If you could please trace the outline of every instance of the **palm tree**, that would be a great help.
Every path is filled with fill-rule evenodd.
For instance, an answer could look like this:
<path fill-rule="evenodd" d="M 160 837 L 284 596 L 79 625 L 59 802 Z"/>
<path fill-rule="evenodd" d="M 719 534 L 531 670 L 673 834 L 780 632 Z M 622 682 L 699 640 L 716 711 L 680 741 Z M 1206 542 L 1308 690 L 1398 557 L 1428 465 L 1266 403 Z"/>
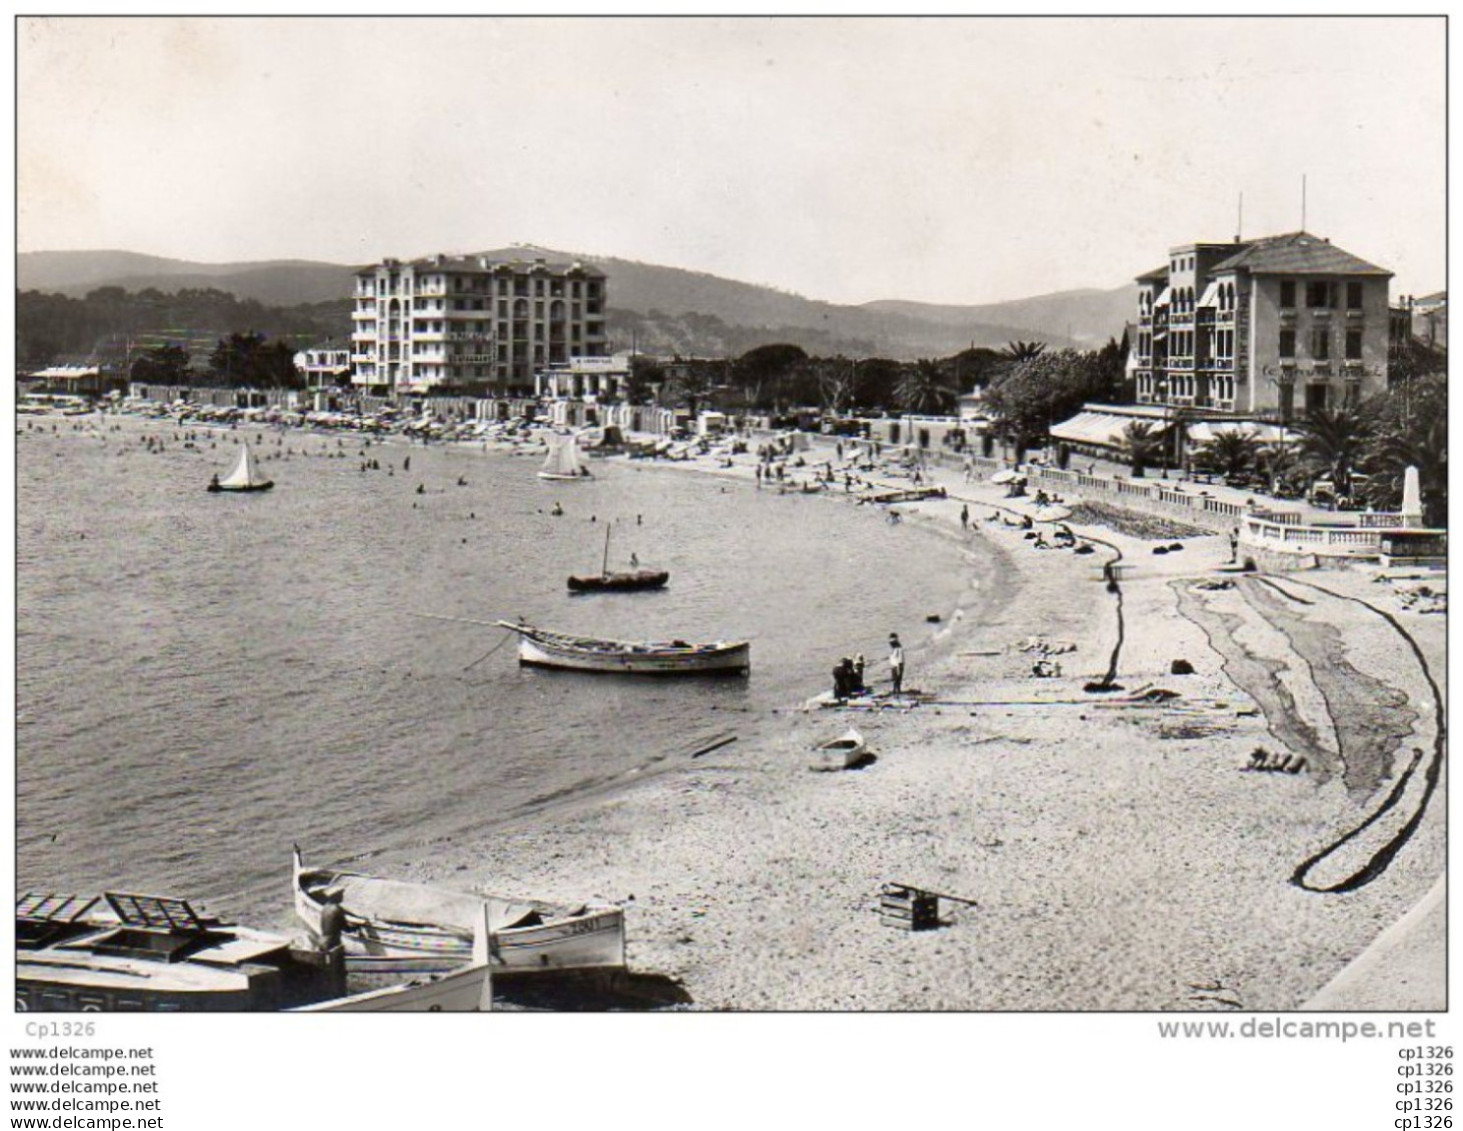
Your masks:
<path fill-rule="evenodd" d="M 1354 408 L 1343 406 L 1333 410 L 1322 408 L 1311 410 L 1305 419 L 1292 425 L 1300 434 L 1300 451 L 1303 458 L 1329 476 L 1339 497 L 1350 494 L 1352 472 L 1361 459 L 1371 432 L 1370 421 Z"/>
<path fill-rule="evenodd" d="M 1366 465 L 1377 477 L 1373 483 L 1382 497 L 1372 499 L 1390 508 L 1399 504 L 1406 467 L 1417 467 L 1424 525 L 1437 528 L 1447 525 L 1447 417 L 1445 412 L 1435 412 L 1416 422 L 1409 431 L 1389 430 L 1373 437 Z"/>
<path fill-rule="evenodd" d="M 897 397 L 902 408 L 907 412 L 917 414 L 946 412 L 953 406 L 955 395 L 946 382 L 938 362 L 930 359 L 920 359 L 902 374 L 897 389 Z"/>
<path fill-rule="evenodd" d="M 1120 458 L 1129 465 L 1134 478 L 1143 478 L 1145 470 L 1152 457 L 1161 451 L 1163 443 L 1162 435 L 1155 431 L 1153 423 L 1146 421 L 1133 421 L 1124 428 L 1118 447 Z"/>
<path fill-rule="evenodd" d="M 1043 353 L 1047 347 L 1045 342 L 1015 340 L 1008 343 L 1001 352 L 1001 356 L 1010 362 L 1015 363 L 1031 360 Z"/>
<path fill-rule="evenodd" d="M 1260 446 L 1257 433 L 1252 430 L 1231 429 L 1220 433 L 1201 447 L 1198 453 L 1205 462 L 1229 477 L 1237 477 L 1257 464 Z"/>
<path fill-rule="evenodd" d="M 1277 442 L 1263 445 L 1257 456 L 1256 467 L 1268 480 L 1270 495 L 1280 496 L 1283 494 L 1282 488 L 1288 479 L 1297 471 L 1299 460 L 1296 446 L 1289 442 Z M 1303 486 L 1298 488 L 1298 492 L 1304 494 Z"/>

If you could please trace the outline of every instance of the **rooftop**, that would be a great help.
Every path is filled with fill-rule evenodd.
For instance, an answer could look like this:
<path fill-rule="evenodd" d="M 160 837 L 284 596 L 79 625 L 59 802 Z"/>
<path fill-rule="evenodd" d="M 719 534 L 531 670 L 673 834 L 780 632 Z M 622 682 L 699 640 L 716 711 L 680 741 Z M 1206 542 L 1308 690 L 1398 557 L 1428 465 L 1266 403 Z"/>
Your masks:
<path fill-rule="evenodd" d="M 459 254 L 440 253 L 403 261 L 387 258 L 360 268 L 356 271 L 357 275 L 374 273 L 380 266 L 410 267 L 418 271 L 439 268 L 462 271 L 480 271 L 506 268 L 516 271 L 531 271 L 535 268 L 553 273 L 577 272 L 588 278 L 604 278 L 603 271 L 578 259 L 554 258 L 551 253 L 539 253 L 539 249 L 528 247 L 509 248 Z"/>
<path fill-rule="evenodd" d="M 1235 253 L 1215 265 L 1211 270 L 1215 273 L 1232 270 L 1244 270 L 1254 274 L 1368 275 L 1389 277 L 1393 274 L 1331 244 L 1328 240 L 1303 231 L 1242 242 Z"/>

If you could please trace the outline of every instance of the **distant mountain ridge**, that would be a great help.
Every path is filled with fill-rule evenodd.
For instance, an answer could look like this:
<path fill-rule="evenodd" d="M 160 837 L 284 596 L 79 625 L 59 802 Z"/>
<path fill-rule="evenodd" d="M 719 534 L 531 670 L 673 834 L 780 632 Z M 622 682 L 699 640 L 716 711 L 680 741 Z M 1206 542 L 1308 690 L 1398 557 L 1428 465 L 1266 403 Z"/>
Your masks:
<path fill-rule="evenodd" d="M 1003 302 L 964 306 L 932 304 L 889 299 L 856 305 L 841 305 L 705 273 L 615 258 L 521 245 L 500 251 L 528 258 L 578 259 L 602 269 L 609 278 L 609 330 L 615 348 L 699 356 L 731 356 L 768 342 L 793 342 L 815 355 L 884 356 L 903 359 L 948 355 L 973 345 L 998 347 L 1014 339 L 1043 340 L 1053 347 L 1093 348 L 1120 334 L 1136 303 L 1136 286 L 1066 291 Z M 28 252 L 17 255 L 17 287 L 79 297 L 102 286 L 117 286 L 133 292 L 149 288 L 169 293 L 184 288 L 212 288 L 277 307 L 350 300 L 356 266 L 297 260 L 213 264 L 167 259 L 126 250 Z M 341 336 L 349 335 L 348 318 L 343 317 Z"/>

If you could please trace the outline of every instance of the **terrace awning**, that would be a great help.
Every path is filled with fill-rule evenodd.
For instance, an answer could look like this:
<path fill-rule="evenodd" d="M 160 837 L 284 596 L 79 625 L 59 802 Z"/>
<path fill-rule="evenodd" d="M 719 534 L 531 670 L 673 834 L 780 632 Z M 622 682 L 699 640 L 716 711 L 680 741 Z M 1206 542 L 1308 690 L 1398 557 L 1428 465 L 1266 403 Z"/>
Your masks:
<path fill-rule="evenodd" d="M 1051 437 L 1071 443 L 1116 447 L 1121 443 L 1124 431 L 1132 423 L 1140 421 L 1154 425 L 1154 434 L 1160 434 L 1165 428 L 1164 422 L 1153 418 L 1086 411 L 1049 429 Z"/>
<path fill-rule="evenodd" d="M 1292 429 L 1287 436 L 1278 425 L 1258 422 L 1234 421 L 1202 421 L 1188 426 L 1186 432 L 1188 440 L 1194 444 L 1206 444 L 1226 432 L 1246 432 L 1254 434 L 1255 438 L 1263 443 L 1280 443 L 1287 439 L 1294 440 L 1297 435 Z"/>

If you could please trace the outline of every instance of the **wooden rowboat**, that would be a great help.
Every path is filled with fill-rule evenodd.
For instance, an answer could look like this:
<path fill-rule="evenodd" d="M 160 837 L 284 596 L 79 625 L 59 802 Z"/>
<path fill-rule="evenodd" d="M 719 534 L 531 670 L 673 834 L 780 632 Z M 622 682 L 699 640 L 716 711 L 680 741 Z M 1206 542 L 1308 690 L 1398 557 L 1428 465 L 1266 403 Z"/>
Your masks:
<path fill-rule="evenodd" d="M 197 911 L 184 899 L 109 892 L 96 898 L 31 893 L 18 898 L 16 910 L 16 1009 L 20 1012 L 199 1012 L 277 1010 L 337 997 L 345 991 L 344 969 L 319 953 L 295 946 L 288 938 L 232 924 Z"/>
<path fill-rule="evenodd" d="M 488 906 L 480 904 L 474 931 L 470 963 L 447 973 L 418 975 L 406 981 L 303 1007 L 296 1012 L 368 1012 L 372 1013 L 427 1012 L 489 1012 L 492 1007 L 492 990 L 489 918 Z"/>
<path fill-rule="evenodd" d="M 725 673 L 746 675 L 750 670 L 750 644 L 745 641 L 723 641 L 695 644 L 679 640 L 664 642 L 631 642 L 582 637 L 540 629 L 523 623 L 496 621 L 497 625 L 519 634 L 519 663 L 526 665 L 595 672 L 668 675 Z"/>
<path fill-rule="evenodd" d="M 855 728 L 850 728 L 843 735 L 815 747 L 810 768 L 821 771 L 846 769 L 856 764 L 863 756 L 866 751 L 866 743 L 862 735 Z"/>
<path fill-rule="evenodd" d="M 568 579 L 568 587 L 571 592 L 615 592 L 653 589 L 663 587 L 669 579 L 668 570 L 636 569 L 628 571 L 610 571 L 609 566 L 609 548 L 613 522 L 605 523 L 605 544 L 601 572 L 595 575 L 571 575 Z"/>
<path fill-rule="evenodd" d="M 625 965 L 624 918 L 622 908 L 605 905 L 564 906 L 545 902 L 473 894 L 325 868 L 305 868 L 298 847 L 294 852 L 294 899 L 297 917 L 317 935 L 326 891 L 340 889 L 346 924 L 341 935 L 350 972 L 412 973 L 449 971 L 471 961 L 477 910 L 487 904 L 490 961 L 494 975 L 620 969 Z"/>
<path fill-rule="evenodd" d="M 607 572 L 597 575 L 571 575 L 568 579 L 568 589 L 573 592 L 614 592 L 644 590 L 660 588 L 666 585 L 669 575 L 668 571 L 642 569 L 633 571 Z"/>

